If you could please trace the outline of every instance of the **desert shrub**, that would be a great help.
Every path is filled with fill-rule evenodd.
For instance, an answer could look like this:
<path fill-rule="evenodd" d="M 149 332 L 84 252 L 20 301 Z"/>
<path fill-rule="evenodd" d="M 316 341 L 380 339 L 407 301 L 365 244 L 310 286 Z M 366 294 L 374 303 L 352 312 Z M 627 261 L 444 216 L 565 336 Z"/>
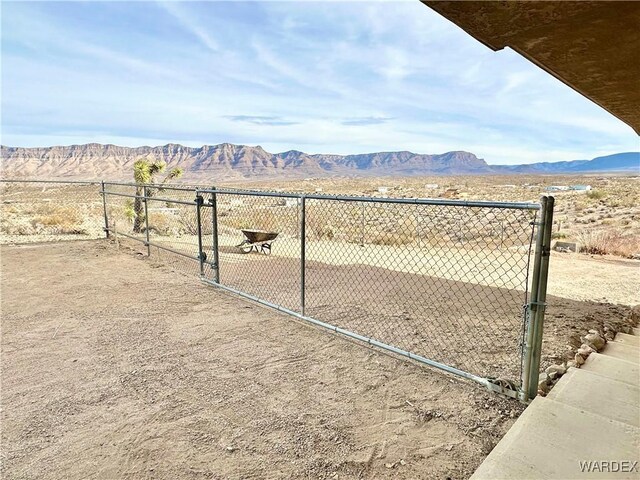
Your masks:
<path fill-rule="evenodd" d="M 126 201 L 124 206 L 123 213 L 126 219 L 133 223 L 135 218 L 136 218 L 136 213 L 134 208 L 134 204 L 133 200 L 130 199 Z"/>
<path fill-rule="evenodd" d="M 393 246 L 401 246 L 411 244 L 414 242 L 414 238 L 410 235 L 400 232 L 383 232 L 374 236 L 372 243 L 376 245 Z"/>
<path fill-rule="evenodd" d="M 0 218 L 0 233 L 6 235 L 33 235 L 37 233 L 37 229 L 23 217 L 22 218 L 14 215 L 9 216 L 5 214 Z"/>
<path fill-rule="evenodd" d="M 333 226 L 329 224 L 323 225 L 317 225 L 313 228 L 313 232 L 317 239 L 324 239 L 331 240 L 335 238 L 336 234 L 336 230 Z"/>
<path fill-rule="evenodd" d="M 582 230 L 576 235 L 576 239 L 580 245 L 580 252 L 599 255 L 616 255 L 630 258 L 635 254 L 640 253 L 640 235 L 626 233 L 616 230 Z"/>
<path fill-rule="evenodd" d="M 591 191 L 587 191 L 586 195 L 589 199 L 594 200 L 598 200 L 602 199 L 606 197 L 606 193 L 604 191 L 600 190 L 589 190 Z"/>
<path fill-rule="evenodd" d="M 553 233 L 552 234 L 552 239 L 563 239 L 567 238 L 567 234 L 563 232 L 555 232 Z"/>
<path fill-rule="evenodd" d="M 189 209 L 187 210 L 183 210 L 179 212 L 176 218 L 177 223 L 181 226 L 181 233 L 191 235 L 197 235 L 198 231 L 197 224 L 197 214 L 195 209 Z M 207 235 L 212 235 L 212 223 L 210 213 L 210 209 L 201 209 L 201 226 L 202 234 Z"/>
<path fill-rule="evenodd" d="M 253 229 L 269 231 L 275 231 L 280 233 L 293 234 L 297 233 L 298 229 L 298 223 L 295 216 L 295 210 L 285 211 L 266 206 L 243 206 L 241 207 L 228 209 L 226 215 L 219 215 L 218 217 L 220 224 L 237 229 Z M 207 221 L 205 219 L 204 225 Z M 203 211 L 208 212 L 208 210 Z"/>
<path fill-rule="evenodd" d="M 36 216 L 31 220 L 31 224 L 36 230 L 48 234 L 82 234 L 87 233 L 83 225 L 83 217 L 76 209 L 64 207 L 60 207 L 52 210 L 48 213 Z"/>
<path fill-rule="evenodd" d="M 171 214 L 149 211 L 149 229 L 150 233 L 154 233 L 161 236 L 179 236 L 180 232 L 180 226 L 176 218 Z M 140 230 L 144 230 L 143 226 Z"/>

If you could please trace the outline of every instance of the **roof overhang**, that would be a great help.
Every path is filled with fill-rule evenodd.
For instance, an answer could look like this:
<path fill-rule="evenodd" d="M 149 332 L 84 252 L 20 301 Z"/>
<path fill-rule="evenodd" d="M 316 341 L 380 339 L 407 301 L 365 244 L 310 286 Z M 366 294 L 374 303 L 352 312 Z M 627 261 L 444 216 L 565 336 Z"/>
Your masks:
<path fill-rule="evenodd" d="M 640 135 L 640 1 L 451 1 L 421 0 L 425 4 L 463 29 L 472 36 L 495 51 L 509 47 L 625 122 Z"/>

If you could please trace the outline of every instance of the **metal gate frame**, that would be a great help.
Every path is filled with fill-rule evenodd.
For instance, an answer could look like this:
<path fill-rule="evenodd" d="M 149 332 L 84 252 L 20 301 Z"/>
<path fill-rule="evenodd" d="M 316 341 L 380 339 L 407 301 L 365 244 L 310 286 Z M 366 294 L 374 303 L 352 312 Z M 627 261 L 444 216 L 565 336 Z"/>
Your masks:
<path fill-rule="evenodd" d="M 526 402 L 531 401 L 537 394 L 546 301 L 546 294 L 553 219 L 554 197 L 541 196 L 541 203 L 497 202 L 436 199 L 398 199 L 310 194 L 296 194 L 275 192 L 210 188 L 196 190 L 196 204 L 199 238 L 199 256 L 201 281 L 295 317 L 306 322 L 359 341 L 411 359 L 420 363 L 481 384 L 491 391 Z M 525 308 L 525 339 L 522 349 L 522 372 L 521 385 L 514 386 L 503 380 L 479 376 L 396 347 L 305 315 L 306 230 L 306 199 L 329 200 L 351 202 L 389 203 L 413 205 L 439 205 L 494 208 L 527 209 L 541 212 L 538 221 L 531 224 L 537 228 L 535 244 L 532 285 L 529 301 Z M 219 194 L 288 198 L 298 198 L 300 242 L 300 311 L 295 311 L 224 284 L 220 281 L 217 198 Z M 202 246 L 202 208 L 211 208 L 213 262 L 206 262 L 206 255 Z M 205 278 L 204 263 L 210 263 L 214 279 Z M 203 194 L 210 198 L 205 203 Z"/>

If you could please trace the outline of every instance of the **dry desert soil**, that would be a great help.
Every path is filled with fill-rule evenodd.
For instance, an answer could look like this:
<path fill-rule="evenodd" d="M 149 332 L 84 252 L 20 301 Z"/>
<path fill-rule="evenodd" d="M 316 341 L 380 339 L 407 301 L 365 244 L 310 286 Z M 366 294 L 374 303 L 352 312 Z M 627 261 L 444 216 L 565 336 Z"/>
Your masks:
<path fill-rule="evenodd" d="M 203 284 L 193 277 L 125 245 L 119 249 L 103 240 L 2 247 L 2 376 L 1 407 L 2 477 L 7 479 L 112 478 L 346 478 L 467 479 L 522 411 L 523 405 L 490 393 L 477 386 L 353 342 Z M 623 306 L 558 298 L 550 308 L 547 350 L 558 354 L 581 333 L 607 319 L 622 322 L 626 310 Z"/>

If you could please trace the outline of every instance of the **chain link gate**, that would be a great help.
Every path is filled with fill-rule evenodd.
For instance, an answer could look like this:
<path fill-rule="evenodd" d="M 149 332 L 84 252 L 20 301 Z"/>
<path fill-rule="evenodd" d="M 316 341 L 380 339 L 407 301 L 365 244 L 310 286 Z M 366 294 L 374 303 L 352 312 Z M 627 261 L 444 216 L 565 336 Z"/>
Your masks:
<path fill-rule="evenodd" d="M 212 276 L 202 274 L 203 281 L 346 336 L 479 383 L 492 390 L 524 401 L 534 398 L 537 390 L 553 208 L 553 197 L 543 197 L 542 204 L 421 199 L 397 199 L 296 194 L 222 189 L 199 190 L 198 210 L 211 208 L 211 242 L 201 242 L 201 259 L 211 258 Z M 530 259 L 534 248 L 533 271 L 530 276 Z M 212 245 L 209 255 L 202 245 Z M 210 217 L 198 214 L 199 219 Z"/>
<path fill-rule="evenodd" d="M 301 194 L 113 182 L 1 181 L 4 196 L 1 235 L 11 241 L 12 235 L 34 241 L 106 236 L 131 238 L 146 245 L 148 254 L 165 252 L 164 261 L 197 274 L 203 281 L 277 309 L 324 328 L 479 383 L 492 390 L 527 402 L 537 395 L 554 203 L 553 197 L 542 197 L 541 203 L 482 202 L 439 199 L 400 199 Z"/>

